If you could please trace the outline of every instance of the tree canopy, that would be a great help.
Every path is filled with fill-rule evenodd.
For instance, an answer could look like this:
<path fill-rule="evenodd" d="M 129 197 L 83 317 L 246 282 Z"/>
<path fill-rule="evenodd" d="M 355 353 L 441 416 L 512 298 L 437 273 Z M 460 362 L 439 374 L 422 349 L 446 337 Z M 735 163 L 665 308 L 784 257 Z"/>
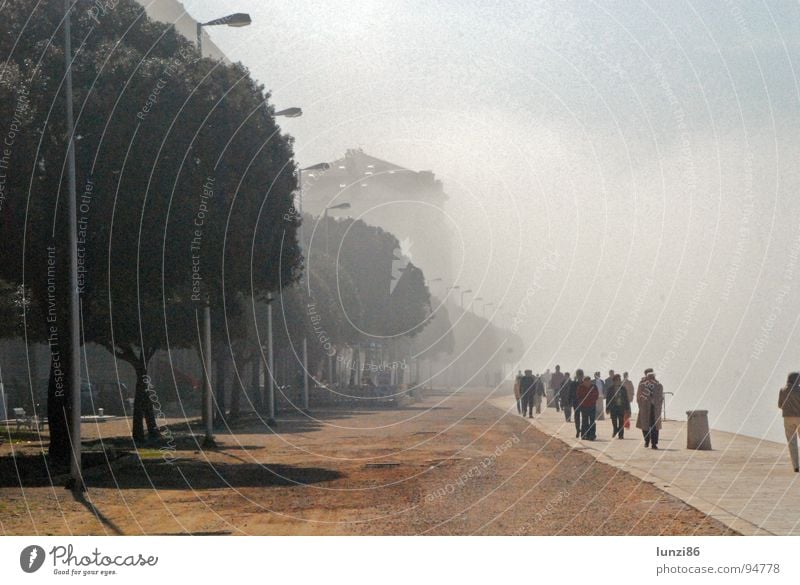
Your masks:
<path fill-rule="evenodd" d="M 294 183 L 291 139 L 280 133 L 268 95 L 240 64 L 228 65 L 201 58 L 195 48 L 169 26 L 149 20 L 139 4 L 123 0 L 99 19 L 90 17 L 91 1 L 78 0 L 72 11 L 73 73 L 78 204 L 78 244 L 83 340 L 98 342 L 145 374 L 149 358 L 157 348 L 191 345 L 196 339 L 196 311 L 208 297 L 220 319 L 236 295 L 246 294 L 259 298 L 297 279 L 302 262 L 291 217 Z M 4 230 L 12 236 L 0 252 L 0 276 L 9 283 L 29 286 L 44 319 L 51 318 L 56 331 L 65 332 L 68 284 L 65 158 L 63 14 L 59 4 L 14 0 L 4 5 L 5 32 L 0 38 L 0 53 L 8 60 L 0 71 L 0 119 L 12 121 L 16 139 L 8 150 L 4 186 Z M 68 400 L 50 408 L 51 452 L 65 445 L 63 432 L 56 419 L 68 413 Z M 66 350 L 67 335 L 59 334 L 59 343 Z"/>

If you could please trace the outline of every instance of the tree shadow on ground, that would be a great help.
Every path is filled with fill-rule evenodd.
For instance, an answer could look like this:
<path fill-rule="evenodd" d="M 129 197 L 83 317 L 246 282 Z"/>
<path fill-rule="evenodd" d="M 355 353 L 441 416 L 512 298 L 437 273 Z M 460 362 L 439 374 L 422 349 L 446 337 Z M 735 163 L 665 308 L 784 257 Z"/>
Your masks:
<path fill-rule="evenodd" d="M 113 467 L 113 475 L 107 470 L 91 470 L 85 473 L 85 481 L 88 488 L 183 490 L 198 490 L 228 488 L 300 486 L 335 480 L 344 476 L 337 471 L 326 468 L 240 462 L 230 463 L 209 462 L 193 459 L 177 460 L 173 462 L 162 460 L 140 460 L 133 457 Z"/>
<path fill-rule="evenodd" d="M 88 488 L 131 489 L 150 489 L 181 490 L 258 487 L 302 486 L 339 479 L 344 475 L 332 469 L 246 462 L 220 463 L 194 459 L 176 459 L 171 461 L 159 456 L 144 460 L 131 453 L 109 453 L 84 453 L 83 460 L 84 482 Z M 52 487 L 62 490 L 69 477 L 69 466 L 53 467 L 43 455 L 0 458 L 0 487 Z"/>

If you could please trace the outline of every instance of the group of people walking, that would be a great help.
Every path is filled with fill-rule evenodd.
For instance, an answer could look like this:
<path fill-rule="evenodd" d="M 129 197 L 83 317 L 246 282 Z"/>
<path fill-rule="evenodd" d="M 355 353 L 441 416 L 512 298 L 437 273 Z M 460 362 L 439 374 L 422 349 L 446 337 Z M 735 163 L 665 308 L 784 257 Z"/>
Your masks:
<path fill-rule="evenodd" d="M 518 373 L 514 388 L 518 414 L 532 418 L 534 409 L 538 415 L 541 411 L 541 404 L 546 395 L 546 385 L 551 391 L 551 405 L 558 411 L 563 411 L 566 422 L 574 422 L 577 439 L 596 440 L 596 420 L 604 420 L 606 414 L 610 417 L 612 424 L 612 436 L 623 440 L 626 429 L 630 428 L 631 406 L 635 402 L 638 407 L 636 425 L 642 432 L 646 448 L 658 449 L 659 435 L 661 424 L 664 393 L 662 384 L 658 381 L 652 368 L 646 369 L 636 389 L 627 371 L 621 375 L 609 370 L 607 378 L 603 379 L 599 371 L 592 377 L 585 375 L 582 369 L 576 370 L 573 378 L 569 372 L 562 372 L 558 364 L 552 374 L 548 369 L 544 374 L 533 374 L 532 370 Z"/>
<path fill-rule="evenodd" d="M 539 415 L 549 387 L 550 395 L 548 403 L 558 411 L 563 411 L 566 422 L 574 422 L 577 439 L 596 440 L 596 420 L 603 420 L 605 413 L 610 417 L 612 425 L 612 436 L 623 440 L 626 429 L 630 429 L 631 407 L 635 402 L 638 407 L 636 427 L 642 431 L 645 446 L 658 450 L 659 434 L 662 424 L 662 412 L 664 396 L 663 386 L 657 379 L 652 368 L 646 369 L 635 390 L 627 371 L 620 375 L 611 370 L 604 380 L 599 372 L 595 372 L 593 377 L 584 374 L 583 369 L 577 369 L 573 377 L 557 365 L 553 374 L 548 370 L 543 374 L 533 374 L 532 370 L 518 373 L 514 387 L 518 413 L 532 418 L 534 411 Z M 789 449 L 790 461 L 795 472 L 800 472 L 800 451 L 797 446 L 800 435 L 800 372 L 793 372 L 788 375 L 786 385 L 779 390 L 778 406 L 782 411 L 785 433 Z"/>

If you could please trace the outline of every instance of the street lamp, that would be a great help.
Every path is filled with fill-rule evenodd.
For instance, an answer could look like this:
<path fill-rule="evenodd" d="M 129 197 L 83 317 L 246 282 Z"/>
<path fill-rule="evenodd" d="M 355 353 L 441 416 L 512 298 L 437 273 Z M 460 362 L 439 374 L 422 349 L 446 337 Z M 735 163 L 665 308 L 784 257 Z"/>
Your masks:
<path fill-rule="evenodd" d="M 432 288 L 433 283 L 438 283 L 443 281 L 444 280 L 440 277 L 436 277 L 438 278 L 433 278 L 428 280 L 426 284 L 429 288 L 429 292 L 432 292 Z"/>
<path fill-rule="evenodd" d="M 283 117 L 294 118 L 301 117 L 303 113 L 301 108 L 297 107 L 292 107 L 280 111 L 275 113 L 274 116 L 277 117 L 281 116 Z"/>
<path fill-rule="evenodd" d="M 300 219 L 300 232 L 299 236 L 300 242 L 300 246 L 304 247 L 304 235 L 303 206 L 302 173 L 306 171 L 323 171 L 330 168 L 330 164 L 326 162 L 322 162 L 303 168 L 297 168 L 298 211 Z M 307 337 L 304 333 L 303 340 L 303 411 L 307 413 L 310 411 L 309 404 L 309 397 L 308 350 Z"/>
<path fill-rule="evenodd" d="M 275 426 L 275 403 L 274 382 L 275 378 L 274 365 L 273 340 L 273 313 L 272 306 L 273 298 L 271 293 L 267 294 L 267 313 L 268 321 L 267 325 L 268 329 L 267 358 L 269 379 L 268 382 L 268 413 L 267 426 Z"/>
<path fill-rule="evenodd" d="M 81 472 L 81 411 L 80 388 L 80 328 L 77 247 L 77 210 L 75 157 L 71 61 L 72 63 L 70 14 L 72 0 L 65 0 L 64 31 L 66 110 L 68 186 L 69 249 L 70 279 L 68 309 L 69 307 L 69 348 L 68 359 L 70 366 L 71 407 L 70 434 L 71 449 L 69 486 L 76 492 L 86 491 Z"/>
<path fill-rule="evenodd" d="M 323 216 L 323 220 L 325 224 L 325 255 L 328 256 L 329 252 L 329 230 L 328 211 L 333 210 L 341 210 L 348 209 L 352 206 L 347 202 L 329 206 L 324 209 Z M 334 385 L 333 358 L 329 353 L 328 360 L 328 366 L 329 382 Z"/>
<path fill-rule="evenodd" d="M 468 289 L 466 290 L 461 291 L 461 308 L 463 311 L 464 303 L 464 295 L 471 293 L 472 293 L 472 289 Z"/>
<path fill-rule="evenodd" d="M 325 252 L 327 256 L 329 253 L 329 232 L 328 211 L 335 210 L 341 210 L 348 209 L 352 206 L 349 202 L 344 202 L 339 204 L 326 207 L 323 213 L 323 220 L 325 223 Z"/>
<path fill-rule="evenodd" d="M 245 13 L 236 13 L 216 19 L 203 23 L 198 22 L 196 26 L 197 44 L 200 55 L 202 58 L 202 27 L 207 26 L 211 26 L 226 25 L 232 27 L 242 27 L 250 25 L 252 21 L 250 15 Z"/>

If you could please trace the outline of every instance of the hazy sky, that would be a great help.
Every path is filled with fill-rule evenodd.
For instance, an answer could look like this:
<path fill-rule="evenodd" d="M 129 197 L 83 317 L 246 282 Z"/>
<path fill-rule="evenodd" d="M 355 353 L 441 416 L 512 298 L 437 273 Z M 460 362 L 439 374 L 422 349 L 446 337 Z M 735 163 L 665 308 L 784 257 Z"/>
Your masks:
<path fill-rule="evenodd" d="M 336 158 L 352 146 L 416 170 L 431 169 L 444 181 L 450 200 L 446 209 L 460 227 L 456 261 L 465 261 L 461 282 L 515 315 L 530 346 L 526 364 L 540 370 L 559 361 L 567 369 L 630 369 L 636 379 L 646 366 L 656 367 L 668 391 L 678 393 L 669 415 L 694 407 L 708 408 L 714 426 L 778 438 L 777 388 L 790 368 L 800 368 L 797 306 L 800 295 L 800 201 L 798 197 L 800 148 L 800 5 L 796 2 L 680 2 L 390 1 L 239 1 L 185 0 L 186 8 L 201 21 L 239 10 L 252 14 L 253 26 L 241 29 L 216 28 L 208 32 L 232 60 L 242 60 L 272 93 L 276 107 L 302 106 L 304 117 L 283 123 L 296 140 L 297 157 L 303 165 Z"/>

